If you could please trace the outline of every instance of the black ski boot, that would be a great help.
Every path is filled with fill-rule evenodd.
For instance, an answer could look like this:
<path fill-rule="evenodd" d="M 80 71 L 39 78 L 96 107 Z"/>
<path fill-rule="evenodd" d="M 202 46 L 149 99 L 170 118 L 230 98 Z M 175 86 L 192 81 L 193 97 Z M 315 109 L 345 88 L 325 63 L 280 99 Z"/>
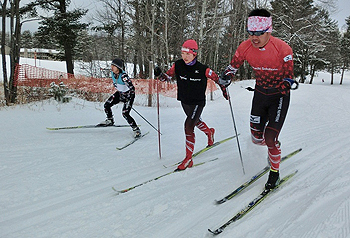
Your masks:
<path fill-rule="evenodd" d="M 269 175 L 268 180 L 265 185 L 265 189 L 268 190 L 274 189 L 275 187 L 279 185 L 280 181 L 279 175 L 279 171 L 270 170 L 270 171 Z"/>
<path fill-rule="evenodd" d="M 141 136 L 141 129 L 140 131 L 139 127 L 135 127 L 134 129 L 133 127 L 134 137 L 135 138 L 140 138 Z"/>

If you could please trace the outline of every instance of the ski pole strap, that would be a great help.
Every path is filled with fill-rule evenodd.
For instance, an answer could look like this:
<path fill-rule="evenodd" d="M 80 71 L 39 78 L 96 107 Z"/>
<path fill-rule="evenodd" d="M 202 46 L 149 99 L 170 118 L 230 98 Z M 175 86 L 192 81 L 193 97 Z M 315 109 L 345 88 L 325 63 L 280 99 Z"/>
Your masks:
<path fill-rule="evenodd" d="M 288 78 L 287 78 L 283 79 L 283 80 L 288 82 L 290 85 L 290 89 L 292 90 L 296 90 L 298 88 L 299 84 L 296 80 Z"/>
<path fill-rule="evenodd" d="M 293 84 L 291 86 L 291 90 L 295 90 L 298 89 L 299 85 L 299 82 L 294 80 Z"/>

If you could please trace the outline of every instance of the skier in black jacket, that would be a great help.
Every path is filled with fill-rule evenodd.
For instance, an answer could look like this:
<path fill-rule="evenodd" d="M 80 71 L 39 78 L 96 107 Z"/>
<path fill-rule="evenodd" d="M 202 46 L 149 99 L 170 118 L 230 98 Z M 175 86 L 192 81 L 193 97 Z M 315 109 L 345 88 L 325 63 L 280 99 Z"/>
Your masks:
<path fill-rule="evenodd" d="M 208 146 L 213 145 L 215 129 L 213 128 L 209 128 L 203 120 L 200 117 L 206 102 L 206 98 L 205 93 L 207 85 L 207 79 L 209 78 L 219 84 L 222 91 L 225 98 L 228 99 L 226 88 L 218 83 L 219 78 L 218 75 L 207 66 L 200 63 L 197 59 L 198 46 L 195 40 L 190 39 L 184 42 L 182 46 L 181 52 L 182 59 L 177 60 L 166 73 L 162 73 L 162 70 L 158 67 L 155 68 L 154 73 L 161 81 L 170 81 L 174 75 L 177 82 L 177 98 L 181 103 L 183 109 L 187 117 L 186 118 L 184 125 L 186 140 L 186 157 L 178 167 L 177 170 L 183 170 L 193 166 L 192 156 L 195 143 L 195 137 L 194 128 L 195 126 L 202 131 L 208 136 Z"/>

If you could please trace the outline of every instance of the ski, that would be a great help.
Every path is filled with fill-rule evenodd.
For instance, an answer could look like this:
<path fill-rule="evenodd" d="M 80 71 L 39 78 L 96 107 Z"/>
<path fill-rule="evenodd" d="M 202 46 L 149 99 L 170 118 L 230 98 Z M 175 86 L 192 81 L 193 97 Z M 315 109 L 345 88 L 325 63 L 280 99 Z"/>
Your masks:
<path fill-rule="evenodd" d="M 103 127 L 101 128 L 112 127 L 131 127 L 128 125 L 115 125 L 109 126 L 93 125 L 82 125 L 78 126 L 74 126 L 58 127 L 46 127 L 46 129 L 51 130 L 58 130 L 73 129 L 90 128 L 99 128 Z"/>
<path fill-rule="evenodd" d="M 247 214 L 255 207 L 264 200 L 267 196 L 275 191 L 282 185 L 295 175 L 298 171 L 297 169 L 296 171 L 286 176 L 282 179 L 281 180 L 279 185 L 274 189 L 270 190 L 266 190 L 266 189 L 262 192 L 254 199 L 244 208 L 229 220 L 221 226 L 215 230 L 208 229 L 208 231 L 214 235 L 217 235 L 223 232 L 224 229 L 232 223 L 235 222 L 243 217 Z"/>
<path fill-rule="evenodd" d="M 169 172 L 154 178 L 146 181 L 134 186 L 128 188 L 123 190 L 117 190 L 116 188 L 112 187 L 113 190 L 119 194 L 128 192 L 134 189 L 150 182 L 154 181 L 171 174 L 183 171 L 185 171 L 186 170 L 176 171 L 174 170 Z M 207 161 L 196 164 L 193 165 L 193 167 L 199 166 L 205 164 L 205 163 L 214 161 L 218 159 L 219 158 L 215 158 Z"/>
<path fill-rule="evenodd" d="M 220 141 L 214 143 L 213 145 L 209 146 L 206 147 L 198 151 L 192 155 L 192 159 L 193 158 L 213 148 L 234 138 L 237 136 L 232 136 L 230 137 L 229 137 Z M 180 164 L 181 164 L 182 161 L 181 160 L 180 162 L 173 164 L 169 166 L 162 165 L 166 168 L 176 166 Z"/>
<path fill-rule="evenodd" d="M 116 147 L 117 150 L 121 150 L 126 148 L 127 147 L 131 145 L 140 139 L 150 133 L 148 132 L 144 133 L 146 134 L 141 134 L 141 137 L 135 138 L 134 138 L 129 142 L 124 145 L 125 146 L 120 147 Z"/>
<path fill-rule="evenodd" d="M 241 185 L 236 189 L 232 192 L 223 198 L 214 202 L 217 204 L 221 204 L 231 199 L 241 192 L 269 171 L 270 167 L 269 165 L 265 167 L 255 175 L 252 178 Z M 303 149 L 301 148 L 298 149 L 281 158 L 281 162 L 285 161 L 286 160 L 300 152 Z"/>

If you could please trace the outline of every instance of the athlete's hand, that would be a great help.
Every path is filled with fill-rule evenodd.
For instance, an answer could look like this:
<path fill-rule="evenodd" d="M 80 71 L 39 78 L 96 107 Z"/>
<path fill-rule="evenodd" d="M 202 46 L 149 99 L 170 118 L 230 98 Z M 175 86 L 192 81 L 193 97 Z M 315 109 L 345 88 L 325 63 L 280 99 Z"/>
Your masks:
<path fill-rule="evenodd" d="M 220 87 L 222 91 L 223 95 L 226 100 L 229 100 L 229 95 L 227 93 L 227 88 L 224 86 L 220 85 Z"/>
<path fill-rule="evenodd" d="M 289 78 L 284 78 L 286 79 L 283 79 L 279 85 L 279 90 L 283 95 L 287 95 L 290 91 L 290 90 L 294 90 L 298 88 L 298 82 L 294 80 Z"/>
<path fill-rule="evenodd" d="M 231 84 L 231 75 L 229 74 L 225 74 L 225 72 L 222 72 L 218 80 L 218 83 L 220 86 L 227 87 Z"/>
<path fill-rule="evenodd" d="M 159 77 L 162 73 L 162 71 L 160 67 L 156 66 L 154 69 L 154 73 L 155 77 Z"/>
<path fill-rule="evenodd" d="M 290 89 L 292 90 L 296 90 L 298 88 L 299 84 L 296 80 L 288 78 L 286 78 L 285 77 L 284 82 L 288 82 L 290 85 Z"/>

